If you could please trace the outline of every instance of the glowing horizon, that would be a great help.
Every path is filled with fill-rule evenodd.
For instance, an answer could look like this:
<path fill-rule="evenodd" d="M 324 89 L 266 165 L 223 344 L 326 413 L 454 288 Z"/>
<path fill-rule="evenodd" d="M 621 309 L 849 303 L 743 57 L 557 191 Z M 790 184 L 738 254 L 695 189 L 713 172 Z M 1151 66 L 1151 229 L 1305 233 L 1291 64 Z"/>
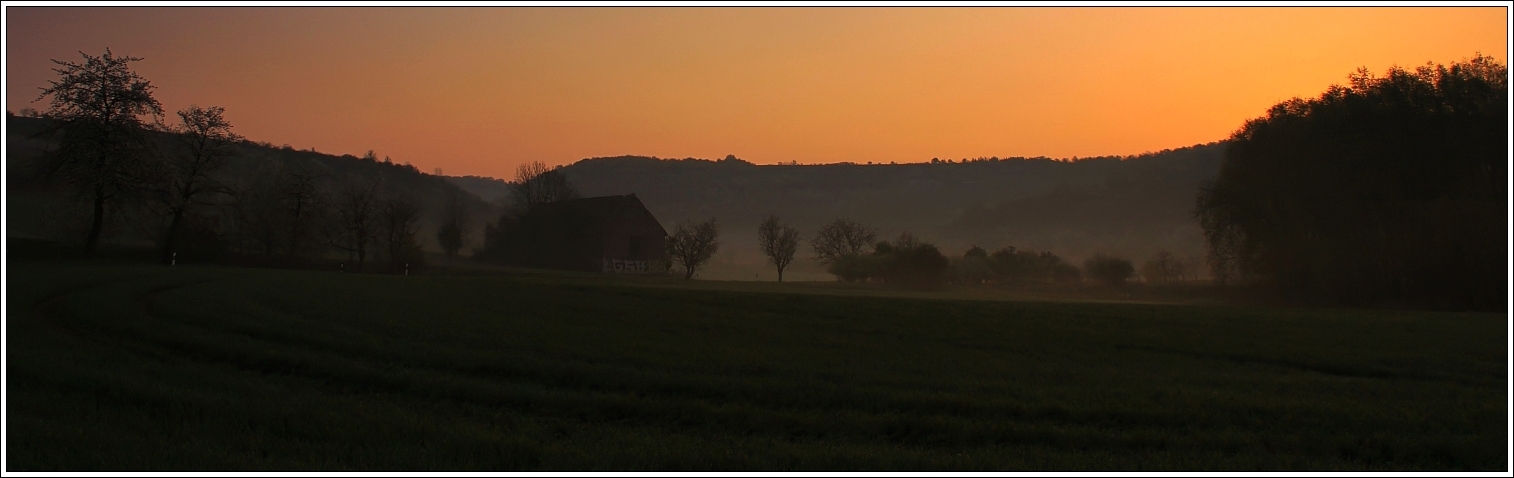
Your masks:
<path fill-rule="evenodd" d="M 1463 60 L 1479 52 L 1507 63 L 1507 13 L 1504 7 L 942 8 L 363 8 L 7 7 L 7 109 L 43 108 L 31 101 L 52 76 L 50 59 L 77 61 L 78 51 L 143 57 L 133 67 L 157 86 L 157 96 L 169 113 L 192 104 L 224 106 L 237 132 L 253 140 L 340 155 L 374 151 L 427 172 L 509 178 L 519 163 L 567 164 L 582 158 L 629 155 L 720 159 L 730 153 L 755 163 L 918 162 L 939 158 L 1040 156 L 1056 158 L 1138 154 L 1220 140 L 1282 99 L 1315 96 L 1361 66 L 1373 71 Z"/>

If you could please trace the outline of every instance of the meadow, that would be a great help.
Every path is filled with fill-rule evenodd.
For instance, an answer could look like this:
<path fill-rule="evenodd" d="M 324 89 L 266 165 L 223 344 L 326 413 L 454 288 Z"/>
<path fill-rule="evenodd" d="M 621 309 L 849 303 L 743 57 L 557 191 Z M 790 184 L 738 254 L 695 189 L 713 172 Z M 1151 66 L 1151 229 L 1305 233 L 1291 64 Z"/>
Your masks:
<path fill-rule="evenodd" d="M 7 470 L 890 470 L 1507 470 L 1508 315 L 1385 310 L 1034 300 L 975 292 L 858 290 L 823 283 L 741 284 L 516 271 L 401 276 L 186 265 L 168 267 L 137 262 L 12 259 L 6 266 Z"/>

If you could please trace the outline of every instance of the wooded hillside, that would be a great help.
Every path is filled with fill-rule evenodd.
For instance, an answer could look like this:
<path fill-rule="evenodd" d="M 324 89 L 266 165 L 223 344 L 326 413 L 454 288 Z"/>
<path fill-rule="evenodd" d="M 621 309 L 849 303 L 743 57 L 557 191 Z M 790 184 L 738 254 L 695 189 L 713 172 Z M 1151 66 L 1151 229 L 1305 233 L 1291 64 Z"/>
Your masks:
<path fill-rule="evenodd" d="M 313 178 L 316 206 L 328 209 L 326 217 L 314 216 L 318 222 L 332 223 L 338 220 L 340 196 L 357 185 L 374 188 L 375 197 L 400 199 L 415 207 L 417 215 L 415 238 L 424 250 L 437 251 L 436 227 L 451 194 L 475 212 L 470 242 L 477 242 L 482 220 L 495 214 L 494 206 L 436 176 L 422 173 L 415 166 L 370 158 L 360 158 L 349 154 L 337 155 L 243 140 L 232 146 L 225 165 L 212 173 L 216 182 L 244 192 L 273 192 L 282 177 L 292 174 Z M 56 137 L 47 134 L 50 119 L 7 115 L 7 224 L 9 236 L 59 241 L 65 245 L 83 241 L 91 213 L 86 198 L 45 174 L 39 160 L 56 145 Z M 149 199 L 124 195 L 109 206 L 122 214 L 110 214 L 105 232 L 105 242 L 121 245 L 149 245 L 161 235 L 164 219 L 154 212 Z M 237 252 L 238 242 L 255 243 L 255 239 L 237 237 L 229 209 L 233 199 L 227 195 L 208 197 L 199 214 L 218 237 L 214 240 L 223 251 Z M 329 239 L 313 229 L 307 233 L 311 257 L 344 252 L 330 249 Z M 168 137 L 159 133 L 160 141 Z"/>

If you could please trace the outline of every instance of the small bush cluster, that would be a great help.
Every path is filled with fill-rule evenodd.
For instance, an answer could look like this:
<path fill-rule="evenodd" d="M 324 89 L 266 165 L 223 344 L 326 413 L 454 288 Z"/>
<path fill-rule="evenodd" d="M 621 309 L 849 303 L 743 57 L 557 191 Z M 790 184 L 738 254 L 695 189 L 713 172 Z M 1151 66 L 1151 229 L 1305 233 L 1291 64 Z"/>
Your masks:
<path fill-rule="evenodd" d="M 1134 275 L 1135 269 L 1131 261 L 1102 254 L 1097 254 L 1085 261 L 1083 269 L 1086 275 L 1091 279 L 1107 285 L 1123 285 L 1125 281 Z"/>
<path fill-rule="evenodd" d="M 1067 263 L 1051 252 L 1020 251 L 1011 245 L 990 254 L 980 247 L 974 246 L 966 252 L 962 258 L 952 261 L 953 278 L 956 282 L 965 284 L 1050 282 L 1073 283 L 1080 281 L 1083 275 L 1077 267 Z"/>
<path fill-rule="evenodd" d="M 870 254 L 852 253 L 842 254 L 831 262 L 827 270 L 843 281 L 874 281 L 916 287 L 930 287 L 939 286 L 947 280 L 950 261 L 932 244 L 921 242 L 909 233 L 903 233 L 893 242 L 877 242 Z"/>

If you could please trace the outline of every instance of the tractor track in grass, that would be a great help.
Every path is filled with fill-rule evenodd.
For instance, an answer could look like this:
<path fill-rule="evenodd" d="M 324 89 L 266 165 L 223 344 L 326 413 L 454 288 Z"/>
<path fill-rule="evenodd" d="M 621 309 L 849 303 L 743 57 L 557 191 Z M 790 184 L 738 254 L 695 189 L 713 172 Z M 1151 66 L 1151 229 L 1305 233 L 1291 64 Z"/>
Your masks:
<path fill-rule="evenodd" d="M 1348 366 L 1328 364 L 1314 364 L 1280 358 L 1251 356 L 1234 353 L 1208 353 L 1147 346 L 1122 345 L 1115 348 L 1126 350 L 1135 350 L 1152 353 L 1189 357 L 1210 360 L 1219 360 L 1239 364 L 1254 364 L 1318 374 L 1337 378 L 1352 379 L 1383 380 L 1387 381 L 1400 380 L 1440 383 L 1448 383 L 1477 388 L 1497 385 L 1501 382 L 1475 380 L 1453 377 L 1376 369 L 1353 368 Z"/>

